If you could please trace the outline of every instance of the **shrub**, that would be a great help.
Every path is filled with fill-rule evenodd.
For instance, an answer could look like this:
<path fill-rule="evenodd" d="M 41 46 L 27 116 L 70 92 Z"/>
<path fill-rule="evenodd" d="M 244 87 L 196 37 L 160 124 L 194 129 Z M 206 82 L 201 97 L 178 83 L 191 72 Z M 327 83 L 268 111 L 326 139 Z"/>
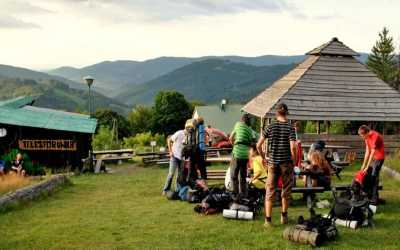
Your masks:
<path fill-rule="evenodd" d="M 28 175 L 44 175 L 45 173 L 43 166 L 39 164 L 32 161 L 28 155 L 28 154 L 21 152 L 17 149 L 12 149 L 10 152 L 2 156 L 1 159 L 5 161 L 5 166 L 7 170 L 10 170 L 11 168 L 12 161 L 15 159 L 17 154 L 20 153 L 23 155 L 24 164 L 23 166 L 25 170 Z"/>
<path fill-rule="evenodd" d="M 149 132 L 145 132 L 147 133 L 142 133 L 138 134 L 134 137 L 124 138 L 123 145 L 124 148 L 132 148 L 138 151 L 146 151 L 150 149 L 151 148 L 150 143 L 152 141 L 156 141 L 157 145 L 157 147 L 164 146 L 165 146 L 166 140 L 164 136 L 162 135 L 157 134 L 153 135 Z"/>
<path fill-rule="evenodd" d="M 120 141 L 119 143 L 113 135 L 113 134 L 112 130 L 107 126 L 100 126 L 98 133 L 94 136 L 92 144 L 94 150 L 109 150 L 120 149 L 121 147 Z"/>

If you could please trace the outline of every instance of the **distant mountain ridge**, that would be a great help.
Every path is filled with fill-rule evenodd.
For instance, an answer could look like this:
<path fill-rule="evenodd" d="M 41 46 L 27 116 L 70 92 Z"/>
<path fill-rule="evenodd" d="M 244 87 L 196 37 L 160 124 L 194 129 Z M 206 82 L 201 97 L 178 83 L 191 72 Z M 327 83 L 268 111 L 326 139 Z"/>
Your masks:
<path fill-rule="evenodd" d="M 219 59 L 256 66 L 271 66 L 273 65 L 298 63 L 304 59 L 305 55 L 282 56 L 276 55 L 267 55 L 252 57 L 233 56 L 208 56 L 192 58 L 188 57 L 163 57 L 142 61 L 119 60 L 115 61 L 106 61 L 81 68 L 67 67 L 62 67 L 48 71 L 49 74 L 60 76 L 75 81 L 81 81 L 82 77 L 90 75 L 96 78 L 96 85 L 99 91 L 108 96 L 115 96 L 123 92 L 127 87 L 145 83 L 153 80 L 161 76 L 169 73 L 177 69 L 193 63 L 210 59 Z M 360 61 L 365 61 L 367 54 L 361 53 Z"/>
<path fill-rule="evenodd" d="M 194 100 L 206 103 L 215 103 L 224 98 L 228 98 L 232 102 L 245 102 L 256 95 L 263 89 L 267 87 L 280 77 L 293 68 L 295 64 L 264 66 L 255 66 L 247 64 L 233 62 L 229 60 L 215 59 L 208 59 L 184 66 L 174 71 L 143 84 L 133 86 L 129 86 L 124 89 L 123 93 L 116 98 L 128 105 L 147 104 L 151 104 L 157 92 L 164 90 L 175 90 L 183 93 L 188 100 Z"/>

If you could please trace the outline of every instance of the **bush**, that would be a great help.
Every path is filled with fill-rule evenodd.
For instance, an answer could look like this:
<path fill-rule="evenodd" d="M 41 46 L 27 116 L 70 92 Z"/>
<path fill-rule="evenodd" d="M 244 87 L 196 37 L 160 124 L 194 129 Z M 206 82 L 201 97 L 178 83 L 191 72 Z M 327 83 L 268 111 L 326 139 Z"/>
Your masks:
<path fill-rule="evenodd" d="M 153 135 L 149 132 L 145 132 L 147 133 L 142 133 L 138 134 L 134 137 L 124 138 L 123 145 L 124 148 L 131 148 L 136 150 L 137 151 L 147 151 L 151 149 L 150 142 L 152 141 L 156 141 L 157 145 L 157 147 L 160 147 L 165 146 L 166 140 L 164 136 L 162 135 L 157 134 Z"/>
<path fill-rule="evenodd" d="M 25 153 L 20 152 L 18 149 L 12 149 L 9 153 L 2 156 L 1 159 L 5 161 L 5 166 L 7 170 L 10 170 L 11 168 L 12 161 L 15 159 L 17 154 L 20 153 L 23 155 L 24 164 L 23 166 L 25 170 L 28 175 L 44 175 L 45 173 L 43 166 L 39 164 L 32 161 L 29 156 Z"/>
<path fill-rule="evenodd" d="M 121 144 L 114 138 L 112 130 L 109 127 L 105 126 L 100 126 L 98 133 L 94 136 L 92 144 L 94 150 L 112 150 L 119 149 L 121 148 Z"/>

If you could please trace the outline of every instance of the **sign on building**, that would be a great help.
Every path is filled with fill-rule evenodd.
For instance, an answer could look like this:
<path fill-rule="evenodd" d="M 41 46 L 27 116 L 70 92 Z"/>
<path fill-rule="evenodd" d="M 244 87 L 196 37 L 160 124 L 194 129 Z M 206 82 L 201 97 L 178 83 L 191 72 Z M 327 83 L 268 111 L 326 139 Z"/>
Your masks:
<path fill-rule="evenodd" d="M 77 149 L 77 145 L 76 141 L 70 140 L 19 140 L 19 148 L 22 150 L 43 151 L 76 151 Z"/>

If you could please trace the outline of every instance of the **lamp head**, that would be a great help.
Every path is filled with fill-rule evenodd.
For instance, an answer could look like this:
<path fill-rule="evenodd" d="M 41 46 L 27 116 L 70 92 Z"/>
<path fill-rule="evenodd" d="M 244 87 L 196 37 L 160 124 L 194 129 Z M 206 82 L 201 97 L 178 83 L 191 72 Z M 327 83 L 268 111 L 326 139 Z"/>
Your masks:
<path fill-rule="evenodd" d="M 83 78 L 86 83 L 87 84 L 89 88 L 93 85 L 95 79 L 91 76 L 87 76 Z"/>

